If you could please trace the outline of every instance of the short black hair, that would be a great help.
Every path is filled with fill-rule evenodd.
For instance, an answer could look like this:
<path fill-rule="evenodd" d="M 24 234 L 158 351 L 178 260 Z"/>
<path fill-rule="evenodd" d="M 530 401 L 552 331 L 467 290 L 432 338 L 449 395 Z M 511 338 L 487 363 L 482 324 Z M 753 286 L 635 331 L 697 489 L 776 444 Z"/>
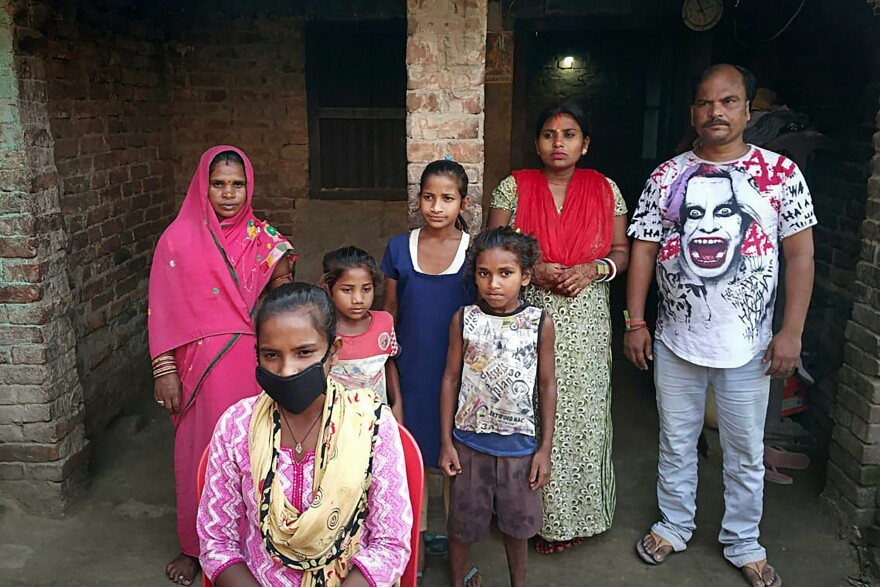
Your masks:
<path fill-rule="evenodd" d="M 420 179 L 420 192 L 424 190 L 424 186 L 428 178 L 432 176 L 440 176 L 444 175 L 453 178 L 457 183 L 457 188 L 462 200 L 467 197 L 468 183 L 468 177 L 466 172 L 462 165 L 450 159 L 441 159 L 429 163 L 424 169 Z M 460 213 L 455 222 L 455 227 L 464 232 L 468 232 L 468 225 Z"/>
<path fill-rule="evenodd" d="M 209 166 L 209 174 L 212 173 L 217 165 L 222 162 L 238 164 L 244 169 L 245 165 L 243 158 L 235 151 L 227 150 L 216 155 L 212 160 Z"/>
<path fill-rule="evenodd" d="M 582 132 L 585 137 L 590 136 L 590 127 L 587 115 L 580 105 L 570 99 L 547 108 L 540 113 L 536 121 L 535 130 L 535 139 L 539 138 L 544 125 L 549 118 L 559 115 L 564 114 L 572 117 L 578 124 Z"/>
<path fill-rule="evenodd" d="M 322 282 L 327 287 L 328 291 L 332 292 L 333 287 L 346 271 L 355 268 L 362 268 L 368 271 L 375 285 L 381 283 L 382 275 L 374 258 L 364 250 L 353 246 L 346 246 L 329 252 L 324 255 L 322 262 L 323 273 Z"/>
<path fill-rule="evenodd" d="M 508 251 L 515 255 L 522 270 L 531 271 L 540 259 L 540 250 L 537 239 L 532 236 L 523 234 L 507 226 L 503 226 L 481 232 L 473 241 L 468 249 L 467 258 L 468 270 L 471 277 L 475 276 L 477 260 L 482 252 L 493 249 L 500 249 Z"/>
<path fill-rule="evenodd" d="M 722 63 L 708 65 L 697 77 L 694 82 L 692 88 L 691 100 L 692 104 L 696 100 L 696 96 L 699 85 L 705 81 L 718 70 L 724 67 L 731 67 L 741 74 L 746 97 L 750 103 L 754 100 L 757 90 L 757 80 L 754 74 L 746 68 L 738 65 Z"/>
<path fill-rule="evenodd" d="M 257 314 L 255 325 L 257 338 L 259 339 L 260 327 L 271 317 L 286 313 L 302 311 L 307 313 L 315 329 L 320 332 L 326 337 L 328 344 L 332 344 L 336 337 L 337 329 L 337 321 L 335 308 L 328 293 L 322 288 L 311 284 L 300 282 L 295 282 L 283 285 L 271 291 L 263 302 Z"/>

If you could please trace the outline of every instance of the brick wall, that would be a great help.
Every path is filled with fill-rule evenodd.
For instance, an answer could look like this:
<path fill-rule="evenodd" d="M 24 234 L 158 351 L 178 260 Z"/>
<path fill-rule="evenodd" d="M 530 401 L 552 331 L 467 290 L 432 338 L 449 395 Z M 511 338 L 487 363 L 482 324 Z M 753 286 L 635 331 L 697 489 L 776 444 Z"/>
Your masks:
<path fill-rule="evenodd" d="M 874 134 L 874 155 L 871 167 L 872 175 L 868 181 L 868 194 L 865 219 L 861 226 L 861 251 L 856 260 L 856 277 L 852 288 L 853 296 L 852 316 L 845 326 L 844 363 L 840 371 L 836 406 L 833 413 L 834 427 L 825 497 L 846 523 L 856 527 L 856 541 L 871 547 L 862 550 L 863 558 L 875 575 L 880 574 L 880 442 L 880 130 Z M 880 129 L 880 113 L 875 120 Z"/>
<path fill-rule="evenodd" d="M 484 98 L 485 42 L 487 22 L 487 0 L 407 0 L 408 37 L 407 42 L 408 85 L 407 90 L 407 144 L 410 226 L 423 224 L 417 208 L 419 180 L 426 163 L 449 156 L 464 166 L 469 176 L 469 206 L 464 215 L 470 227 L 479 228 L 482 222 L 484 143 Z"/>
<path fill-rule="evenodd" d="M 258 215 L 276 226 L 291 240 L 302 254 L 297 269 L 297 279 L 315 281 L 320 275 L 320 260 L 325 251 L 346 244 L 355 244 L 368 250 L 380 259 L 388 238 L 406 229 L 405 202 L 338 202 L 308 199 L 308 125 L 306 108 L 304 22 L 303 17 L 282 15 L 273 17 L 244 15 L 232 17 L 217 13 L 194 18 L 184 27 L 180 27 L 169 46 L 169 65 L 173 90 L 173 127 L 176 179 L 175 192 L 178 202 L 182 200 L 201 154 L 207 147 L 222 143 L 234 144 L 246 152 L 254 165 L 255 179 L 254 207 Z"/>
<path fill-rule="evenodd" d="M 149 393 L 150 384 L 145 326 L 149 263 L 156 241 L 173 213 L 170 127 L 167 123 L 169 108 L 165 75 L 163 35 L 141 6 L 106 0 L 97 2 L 77 2 L 54 8 L 45 23 L 48 106 L 65 228 L 69 238 L 67 264 L 73 299 L 72 314 L 77 340 L 77 365 L 84 392 L 87 432 L 101 430 L 134 393 Z"/>
<path fill-rule="evenodd" d="M 70 317 L 72 299 L 66 260 L 68 241 L 62 218 L 56 170 L 46 102 L 46 70 L 42 55 L 46 41 L 42 31 L 46 10 L 31 3 L 5 1 L 0 12 L 0 135 L 4 155 L 0 160 L 0 316 L 0 500 L 13 500 L 39 513 L 57 514 L 64 510 L 70 497 L 87 477 L 86 461 L 90 452 L 83 425 L 83 396 L 76 369 L 76 339 Z M 15 13 L 14 25 L 8 19 Z"/>

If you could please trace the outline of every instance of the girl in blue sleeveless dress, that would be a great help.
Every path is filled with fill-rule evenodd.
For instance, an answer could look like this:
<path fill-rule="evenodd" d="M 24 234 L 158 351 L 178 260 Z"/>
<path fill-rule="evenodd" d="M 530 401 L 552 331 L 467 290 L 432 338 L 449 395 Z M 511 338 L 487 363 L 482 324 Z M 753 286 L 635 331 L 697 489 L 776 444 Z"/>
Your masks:
<path fill-rule="evenodd" d="M 445 368 L 449 339 L 449 327 L 453 314 L 462 306 L 472 303 L 474 297 L 472 285 L 467 285 L 465 277 L 465 257 L 470 240 L 466 224 L 459 214 L 467 205 L 468 178 L 462 165 L 448 160 L 431 162 L 425 169 L 420 180 L 419 209 L 425 221 L 425 227 L 393 237 L 386 248 L 381 267 L 387 277 L 384 310 L 395 316 L 396 330 L 401 350 L 396 360 L 404 413 L 404 423 L 418 442 L 426 467 L 437 468 L 440 448 L 440 422 L 439 418 L 440 386 Z M 426 529 L 426 499 L 423 499 L 422 532 Z"/>

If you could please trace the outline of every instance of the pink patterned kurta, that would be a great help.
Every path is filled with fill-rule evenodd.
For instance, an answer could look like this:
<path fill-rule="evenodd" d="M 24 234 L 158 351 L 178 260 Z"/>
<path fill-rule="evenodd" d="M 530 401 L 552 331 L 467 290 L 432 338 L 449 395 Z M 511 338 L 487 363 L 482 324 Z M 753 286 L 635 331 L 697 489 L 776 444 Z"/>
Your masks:
<path fill-rule="evenodd" d="M 258 397 L 241 400 L 228 409 L 219 420 L 210 444 L 211 453 L 207 468 L 205 486 L 198 509 L 197 527 L 201 545 L 200 561 L 204 572 L 213 582 L 224 569 L 244 561 L 260 585 L 299 587 L 302 574 L 271 559 L 265 548 L 258 524 L 258 513 L 248 451 L 248 431 L 254 406 Z M 411 554 L 410 535 L 413 519 L 406 478 L 404 457 L 397 426 L 389 410 L 383 408 L 377 438 L 361 549 L 352 561 L 361 571 L 372 587 L 390 587 L 401 577 Z M 300 512 L 310 502 L 314 472 L 314 453 L 310 450 L 300 464 L 296 462 L 292 450 L 282 446 L 277 470 L 285 495 Z"/>

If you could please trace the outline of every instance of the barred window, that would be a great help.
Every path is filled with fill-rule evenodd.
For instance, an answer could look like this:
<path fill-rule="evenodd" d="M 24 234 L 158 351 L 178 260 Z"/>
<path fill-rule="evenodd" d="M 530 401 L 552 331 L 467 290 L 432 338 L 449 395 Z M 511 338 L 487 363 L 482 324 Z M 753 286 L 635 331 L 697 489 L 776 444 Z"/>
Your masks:
<path fill-rule="evenodd" d="M 406 200 L 406 24 L 398 21 L 349 23 L 314 23 L 307 28 L 306 77 L 308 102 L 310 157 L 310 194 L 313 199 L 361 199 Z"/>

